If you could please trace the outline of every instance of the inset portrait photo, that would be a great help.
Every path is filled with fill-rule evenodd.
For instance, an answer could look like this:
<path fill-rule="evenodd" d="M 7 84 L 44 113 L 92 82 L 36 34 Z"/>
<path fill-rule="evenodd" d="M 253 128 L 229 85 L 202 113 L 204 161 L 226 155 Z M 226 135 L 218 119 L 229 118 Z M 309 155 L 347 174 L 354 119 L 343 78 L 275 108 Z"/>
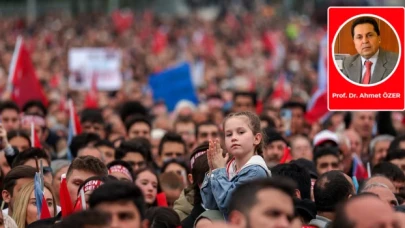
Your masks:
<path fill-rule="evenodd" d="M 382 83 L 387 80 L 395 71 L 398 65 L 401 49 L 400 41 L 397 32 L 389 22 L 383 18 L 379 16 L 371 14 L 362 14 L 349 19 L 344 23 L 340 27 L 334 38 L 332 47 L 333 53 L 333 61 L 335 66 L 345 79 L 354 84 L 361 86 L 374 86 Z"/>

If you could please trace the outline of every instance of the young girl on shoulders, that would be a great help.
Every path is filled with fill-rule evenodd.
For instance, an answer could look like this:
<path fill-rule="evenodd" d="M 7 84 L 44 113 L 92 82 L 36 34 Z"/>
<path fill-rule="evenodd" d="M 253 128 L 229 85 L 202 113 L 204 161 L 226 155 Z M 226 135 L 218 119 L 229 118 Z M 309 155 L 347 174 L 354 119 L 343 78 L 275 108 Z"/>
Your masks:
<path fill-rule="evenodd" d="M 228 115 L 225 119 L 223 125 L 225 140 L 225 146 L 227 153 L 224 158 L 221 147 L 218 139 L 209 141 L 209 147 L 207 154 L 210 171 L 205 178 L 201 188 L 201 194 L 204 206 L 207 209 L 218 210 L 227 218 L 229 212 L 227 210 L 231 196 L 235 188 L 242 184 L 257 178 L 271 177 L 271 174 L 264 160 L 260 155 L 263 151 L 263 137 L 260 126 L 260 120 L 258 116 L 251 112 L 239 112 Z M 233 158 L 227 163 L 230 154 Z"/>

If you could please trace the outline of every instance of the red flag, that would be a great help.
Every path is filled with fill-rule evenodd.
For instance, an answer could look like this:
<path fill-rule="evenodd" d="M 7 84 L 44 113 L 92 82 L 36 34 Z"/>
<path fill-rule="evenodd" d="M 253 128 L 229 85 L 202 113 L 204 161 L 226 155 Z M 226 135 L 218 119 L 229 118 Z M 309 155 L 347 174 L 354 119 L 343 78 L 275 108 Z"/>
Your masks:
<path fill-rule="evenodd" d="M 157 205 L 161 207 L 168 207 L 168 205 L 165 193 L 163 192 L 158 194 L 157 195 L 156 199 L 157 201 Z"/>
<path fill-rule="evenodd" d="M 91 88 L 90 89 L 87 93 L 85 99 L 85 108 L 98 108 L 98 104 L 97 93 L 98 92 L 97 85 L 97 76 L 95 73 L 92 78 L 91 84 Z"/>
<path fill-rule="evenodd" d="M 69 107 L 69 122 L 72 126 L 72 137 L 77 135 L 80 134 L 81 134 L 82 130 L 80 122 L 80 119 L 77 113 L 74 105 L 73 100 L 69 99 L 68 103 Z"/>
<path fill-rule="evenodd" d="M 329 111 L 328 112 L 327 103 L 327 91 L 322 91 L 320 90 L 314 94 L 312 99 L 308 106 L 305 116 L 306 121 L 311 124 L 319 120 L 321 120 L 321 121 L 326 118 Z"/>
<path fill-rule="evenodd" d="M 52 217 L 49 210 L 47 202 L 45 198 L 45 196 L 43 196 L 42 199 L 42 208 L 41 212 L 40 219 L 47 219 Z"/>
<path fill-rule="evenodd" d="M 31 61 L 30 54 L 25 46 L 22 38 L 18 37 L 15 49 L 10 66 L 9 76 L 8 81 L 9 90 L 11 94 L 12 99 L 21 107 L 30 100 L 39 100 L 46 106 L 48 105 L 48 101 L 44 92 L 41 84 L 36 75 L 34 67 Z"/>
<path fill-rule="evenodd" d="M 35 126 L 34 123 L 31 123 L 31 147 L 42 148 L 42 146 L 40 142 L 39 138 L 35 130 Z"/>
<path fill-rule="evenodd" d="M 124 32 L 132 26 L 134 18 L 132 11 L 126 10 L 117 10 L 112 13 L 112 17 L 113 23 L 117 32 L 120 33 Z"/>
<path fill-rule="evenodd" d="M 292 90 L 291 85 L 288 81 L 286 74 L 284 72 L 282 73 L 281 73 L 277 80 L 274 90 L 271 97 L 273 99 L 280 99 L 284 101 L 286 101 L 290 99 L 292 94 Z"/>
<path fill-rule="evenodd" d="M 83 205 L 81 197 L 78 197 L 74 207 L 73 210 L 73 212 L 78 212 L 83 210 Z"/>
<path fill-rule="evenodd" d="M 154 33 L 152 44 L 152 50 L 154 54 L 159 54 L 166 48 L 167 44 L 167 37 L 166 33 L 162 31 L 160 29 Z"/>
<path fill-rule="evenodd" d="M 291 152 L 290 154 L 290 149 L 289 147 L 285 147 L 283 156 L 280 161 L 280 164 L 282 164 L 290 162 L 292 159 Z"/>
<path fill-rule="evenodd" d="M 73 213 L 73 208 L 69 192 L 67 186 L 66 178 L 66 174 L 63 174 L 61 178 L 62 179 L 60 185 L 60 204 L 62 213 L 62 217 L 64 217 L 68 216 Z"/>

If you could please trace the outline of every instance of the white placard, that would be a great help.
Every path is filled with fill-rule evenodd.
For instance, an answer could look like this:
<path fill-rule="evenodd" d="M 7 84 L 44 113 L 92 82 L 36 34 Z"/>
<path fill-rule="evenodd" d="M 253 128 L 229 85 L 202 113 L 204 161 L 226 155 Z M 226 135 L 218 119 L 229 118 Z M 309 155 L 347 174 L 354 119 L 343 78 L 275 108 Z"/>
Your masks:
<path fill-rule="evenodd" d="M 112 91 L 120 89 L 122 85 L 122 76 L 120 71 L 121 65 L 121 51 L 116 49 L 102 48 L 73 48 L 69 50 L 68 59 L 69 69 L 70 73 L 69 80 L 69 88 L 73 90 L 90 90 L 92 79 L 96 76 L 98 90 L 107 91 Z"/>

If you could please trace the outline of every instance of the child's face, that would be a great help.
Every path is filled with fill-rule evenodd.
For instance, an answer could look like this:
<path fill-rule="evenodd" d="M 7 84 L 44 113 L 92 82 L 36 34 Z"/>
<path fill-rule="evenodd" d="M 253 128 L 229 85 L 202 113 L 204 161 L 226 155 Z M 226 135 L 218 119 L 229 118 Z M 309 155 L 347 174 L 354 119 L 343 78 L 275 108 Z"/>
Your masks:
<path fill-rule="evenodd" d="M 255 146 L 259 144 L 261 139 L 259 134 L 254 135 L 248 124 L 249 120 L 245 117 L 239 116 L 241 117 L 232 117 L 227 120 L 224 127 L 225 133 L 225 144 L 227 152 L 236 157 L 245 155 L 249 153 L 253 153 Z"/>

